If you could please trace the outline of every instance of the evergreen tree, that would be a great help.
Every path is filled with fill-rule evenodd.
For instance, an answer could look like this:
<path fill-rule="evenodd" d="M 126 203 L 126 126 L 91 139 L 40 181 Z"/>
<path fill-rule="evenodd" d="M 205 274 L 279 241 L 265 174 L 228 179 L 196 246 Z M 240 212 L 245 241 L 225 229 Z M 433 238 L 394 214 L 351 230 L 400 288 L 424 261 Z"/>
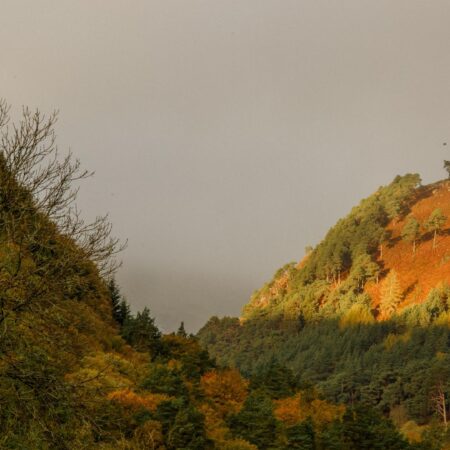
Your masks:
<path fill-rule="evenodd" d="M 268 396 L 263 391 L 253 391 L 247 398 L 241 411 L 234 415 L 229 420 L 229 426 L 235 436 L 240 437 L 257 446 L 261 450 L 271 449 L 276 439 L 277 421 L 274 416 L 272 402 Z"/>
<path fill-rule="evenodd" d="M 112 309 L 112 314 L 114 319 L 118 324 L 122 328 L 125 322 L 130 316 L 130 309 L 126 301 L 121 294 L 120 290 L 114 278 L 111 278 L 108 284 L 108 287 L 110 294 Z"/>
<path fill-rule="evenodd" d="M 402 230 L 401 235 L 403 240 L 407 241 L 412 243 L 413 247 L 413 255 L 415 255 L 416 249 L 416 242 L 420 236 L 420 225 L 418 221 L 413 217 L 407 221 Z"/>
<path fill-rule="evenodd" d="M 185 338 L 187 338 L 187 334 L 185 330 L 184 323 L 183 321 L 182 321 L 178 329 L 176 335 Z"/>
<path fill-rule="evenodd" d="M 157 355 L 161 348 L 161 333 L 155 324 L 155 319 L 150 316 L 150 311 L 146 306 L 143 311 L 137 313 L 136 317 L 130 317 L 124 322 L 122 333 L 123 336 L 129 344 L 139 351 L 147 351 L 153 356 Z"/>
<path fill-rule="evenodd" d="M 450 161 L 446 160 L 444 160 L 444 168 L 447 172 L 448 174 L 449 179 L 450 177 Z"/>
<path fill-rule="evenodd" d="M 188 393 L 187 389 L 178 371 L 174 369 L 170 369 L 167 365 L 159 365 L 151 366 L 150 370 L 143 382 L 141 387 L 154 393 L 165 394 L 169 396 L 180 397 L 187 397 Z"/>
<path fill-rule="evenodd" d="M 433 249 L 437 248 L 436 247 L 436 239 L 437 235 L 442 229 L 447 220 L 447 217 L 443 215 L 441 210 L 438 208 L 433 211 L 425 224 L 425 227 L 428 231 L 433 232 Z"/>
<path fill-rule="evenodd" d="M 313 425 L 311 421 L 307 420 L 286 429 L 286 436 L 288 443 L 285 449 L 300 450 L 316 450 L 315 439 L 315 434 Z"/>
<path fill-rule="evenodd" d="M 187 405 L 187 406 L 180 408 L 170 429 L 167 436 L 168 449 L 179 450 L 196 450 L 213 448 L 212 444 L 206 435 L 204 420 L 204 416 L 191 405 Z"/>
<path fill-rule="evenodd" d="M 284 398 L 293 395 L 294 377 L 290 369 L 282 365 L 273 357 L 266 366 L 260 370 L 260 371 L 251 381 L 251 386 L 256 389 L 264 390 L 270 397 L 275 399 Z"/>
<path fill-rule="evenodd" d="M 397 274 L 395 270 L 391 270 L 383 282 L 381 290 L 381 301 L 380 303 L 381 311 L 388 316 L 395 312 L 396 309 L 402 299 L 402 291 L 398 279 Z"/>

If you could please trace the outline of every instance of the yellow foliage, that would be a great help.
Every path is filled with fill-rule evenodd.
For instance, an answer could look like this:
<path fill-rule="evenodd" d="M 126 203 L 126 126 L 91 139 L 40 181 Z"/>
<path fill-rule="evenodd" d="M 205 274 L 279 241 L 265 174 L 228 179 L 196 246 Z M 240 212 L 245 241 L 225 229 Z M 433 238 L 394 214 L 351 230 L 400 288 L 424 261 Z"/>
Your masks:
<path fill-rule="evenodd" d="M 406 437 L 409 442 L 413 443 L 417 443 L 422 441 L 422 434 L 424 430 L 424 426 L 420 426 L 414 421 L 408 421 L 402 426 L 400 430 L 402 434 Z"/>
<path fill-rule="evenodd" d="M 341 328 L 359 324 L 371 324 L 375 322 L 375 320 L 369 309 L 363 305 L 356 303 L 351 306 L 348 311 L 346 311 L 340 320 L 340 324 Z"/>
<path fill-rule="evenodd" d="M 441 313 L 437 319 L 436 318 L 435 324 L 437 325 L 450 327 L 450 311 L 446 311 L 442 313 Z"/>
<path fill-rule="evenodd" d="M 132 363 L 116 353 L 97 352 L 96 354 L 87 357 L 83 359 L 82 366 L 78 371 L 66 375 L 65 379 L 75 386 L 83 385 L 88 389 L 94 390 L 109 391 L 120 388 L 129 388 L 135 384 L 137 377 L 136 369 Z"/>

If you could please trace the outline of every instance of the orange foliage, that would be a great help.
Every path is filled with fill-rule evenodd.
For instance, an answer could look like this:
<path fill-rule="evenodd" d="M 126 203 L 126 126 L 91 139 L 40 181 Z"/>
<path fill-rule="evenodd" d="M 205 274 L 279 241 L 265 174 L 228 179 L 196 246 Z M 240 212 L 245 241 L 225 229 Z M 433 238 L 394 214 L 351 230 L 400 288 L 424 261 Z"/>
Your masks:
<path fill-rule="evenodd" d="M 239 411 L 247 396 L 248 382 L 240 374 L 236 369 L 228 369 L 221 371 L 210 371 L 202 376 L 200 384 L 207 397 L 212 400 L 215 410 L 223 417 L 229 413 L 235 413 Z"/>
<path fill-rule="evenodd" d="M 345 406 L 341 405 L 335 405 L 319 399 L 315 399 L 310 402 L 306 402 L 302 397 L 302 393 L 297 393 L 295 396 L 275 401 L 275 406 L 274 413 L 277 419 L 283 422 L 288 426 L 292 426 L 309 418 L 311 418 L 316 425 L 323 425 L 329 423 L 338 418 L 341 418 L 345 411 Z"/>
<path fill-rule="evenodd" d="M 450 234 L 447 233 L 449 224 L 445 224 L 443 232 L 438 236 L 436 249 L 432 249 L 432 236 L 422 229 L 422 236 L 417 245 L 416 255 L 413 255 L 411 243 L 401 240 L 401 231 L 409 217 L 405 217 L 400 221 L 392 221 L 387 228 L 392 234 L 390 242 L 383 248 L 383 258 L 380 262 L 387 273 L 393 269 L 397 272 L 399 282 L 403 291 L 403 300 L 399 308 L 412 304 L 420 303 L 424 301 L 432 288 L 443 282 L 450 282 Z M 450 217 L 450 184 L 448 180 L 419 188 L 417 195 L 417 201 L 412 205 L 410 215 L 415 217 L 422 225 L 436 208 L 440 208 L 445 216 Z M 367 293 L 372 297 L 374 306 L 380 304 L 381 288 L 381 283 L 370 283 L 366 288 Z"/>
<path fill-rule="evenodd" d="M 109 394 L 107 398 L 120 404 L 131 409 L 136 410 L 143 408 L 147 409 L 151 411 L 155 411 L 159 403 L 170 399 L 170 397 L 164 394 L 154 394 L 148 393 L 140 395 L 134 392 L 129 389 L 121 389 L 113 392 Z"/>
<path fill-rule="evenodd" d="M 304 415 L 300 409 L 300 392 L 294 396 L 274 401 L 275 405 L 274 412 L 276 418 L 284 423 L 289 426 L 293 426 L 301 421 Z"/>

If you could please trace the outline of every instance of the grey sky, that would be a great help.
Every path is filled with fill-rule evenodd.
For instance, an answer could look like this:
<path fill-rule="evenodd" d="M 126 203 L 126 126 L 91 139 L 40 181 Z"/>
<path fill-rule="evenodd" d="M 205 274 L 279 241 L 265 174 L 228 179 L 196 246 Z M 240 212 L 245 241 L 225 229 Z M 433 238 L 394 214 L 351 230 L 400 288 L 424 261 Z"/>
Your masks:
<path fill-rule="evenodd" d="M 172 330 L 182 320 L 194 331 L 212 315 L 236 315 L 252 293 L 284 263 L 301 258 L 306 244 L 317 244 L 328 228 L 360 199 L 400 173 L 420 171 L 426 183 L 443 177 L 442 160 L 450 151 L 441 145 L 450 135 L 450 1 L 380 0 L 303 1 L 279 0 L 162 0 L 158 1 L 40 0 L 19 1 L 0 0 L 0 94 L 17 108 L 24 104 L 46 111 L 60 109 L 58 131 L 60 148 L 73 150 L 87 168 L 96 170 L 96 177 L 84 184 L 79 201 L 87 216 L 110 211 L 117 235 L 129 238 L 129 246 L 123 256 L 124 265 L 117 279 L 134 308 L 149 306 L 163 328 Z"/>

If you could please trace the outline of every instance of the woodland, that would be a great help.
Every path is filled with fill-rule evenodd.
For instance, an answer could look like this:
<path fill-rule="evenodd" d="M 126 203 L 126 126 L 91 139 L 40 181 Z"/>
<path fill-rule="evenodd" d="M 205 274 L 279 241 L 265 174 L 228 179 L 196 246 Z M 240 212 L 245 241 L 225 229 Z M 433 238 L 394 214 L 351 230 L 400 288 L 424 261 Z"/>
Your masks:
<path fill-rule="evenodd" d="M 448 422 L 450 386 L 450 289 L 448 282 L 446 195 L 447 181 L 424 187 L 417 173 L 396 177 L 390 185 L 379 189 L 335 225 L 317 247 L 309 249 L 301 263 L 290 263 L 278 271 L 273 279 L 253 295 L 240 318 L 211 318 L 196 336 L 186 333 L 182 320 L 178 332 L 163 334 L 158 328 L 149 308 L 133 313 L 115 280 L 122 243 L 114 238 L 107 215 L 86 223 L 76 206 L 77 189 L 81 181 L 90 175 L 71 154 L 59 154 L 54 135 L 56 116 L 25 109 L 17 122 L 10 121 L 9 106 L 2 100 L 0 112 L 0 448 L 25 450 L 48 449 L 186 449 L 263 450 L 450 449 Z M 417 268 L 424 290 L 404 281 L 412 275 L 393 259 L 399 249 L 404 266 Z M 423 216 L 413 208 L 422 201 L 428 203 Z"/>

